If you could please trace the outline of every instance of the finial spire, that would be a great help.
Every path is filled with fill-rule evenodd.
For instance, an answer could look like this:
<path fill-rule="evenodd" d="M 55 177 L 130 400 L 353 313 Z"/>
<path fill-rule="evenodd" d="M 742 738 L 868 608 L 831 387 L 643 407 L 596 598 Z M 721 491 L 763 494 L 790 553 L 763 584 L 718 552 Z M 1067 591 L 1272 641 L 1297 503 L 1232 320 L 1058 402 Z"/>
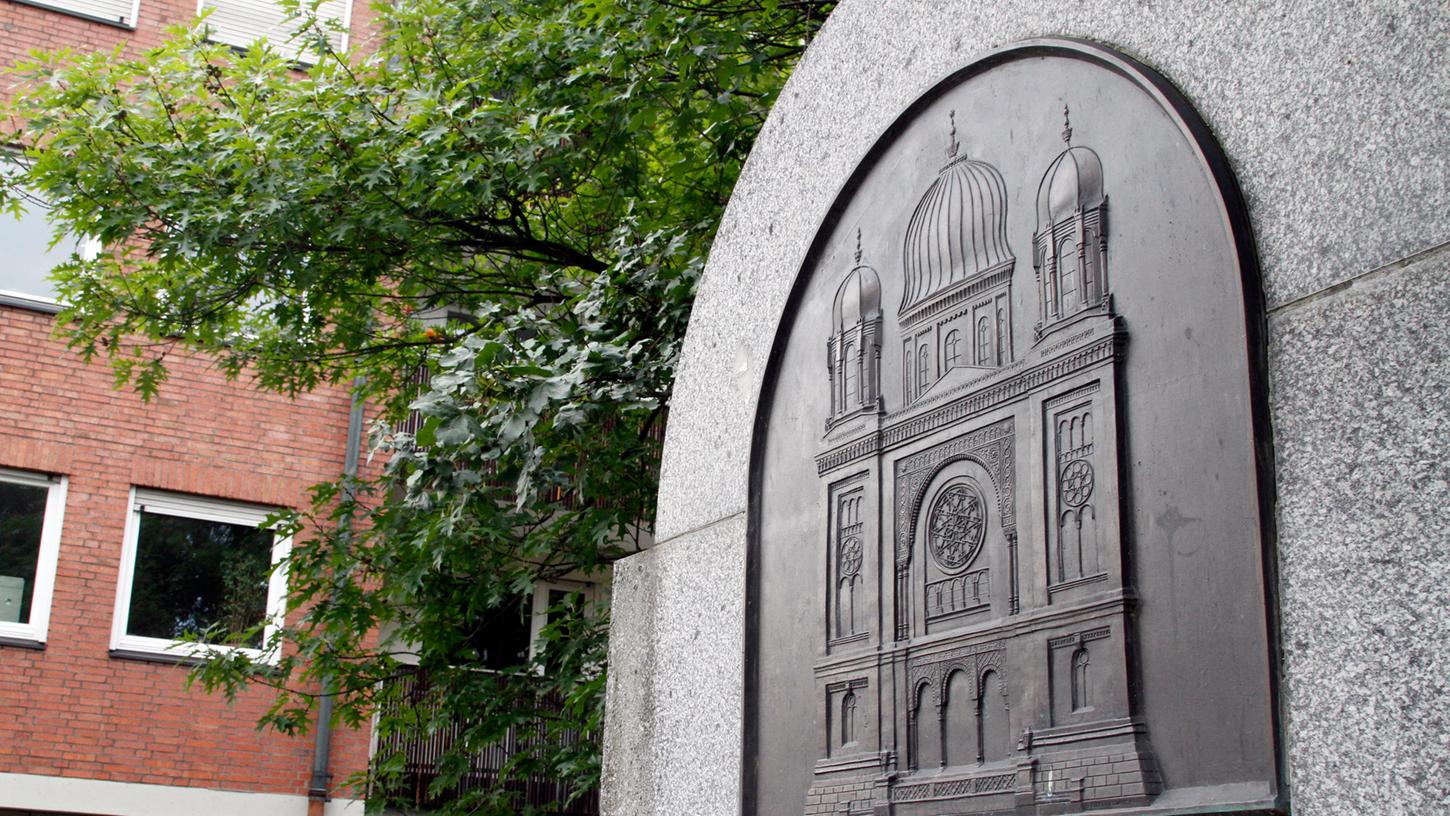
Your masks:
<path fill-rule="evenodd" d="M 957 133 L 955 122 L 955 111 L 951 110 L 949 116 L 951 125 L 950 128 L 950 136 L 948 150 L 949 161 L 954 159 L 958 156 L 959 144 L 956 137 Z"/>
<path fill-rule="evenodd" d="M 862 256 L 861 241 L 861 229 L 858 227 L 856 234 L 855 263 L 859 266 L 861 263 Z"/>
<path fill-rule="evenodd" d="M 1064 119 L 1064 128 L 1061 135 L 1065 144 L 1070 145 L 1073 131 L 1070 122 L 1068 106 L 1065 104 L 1063 109 Z"/>

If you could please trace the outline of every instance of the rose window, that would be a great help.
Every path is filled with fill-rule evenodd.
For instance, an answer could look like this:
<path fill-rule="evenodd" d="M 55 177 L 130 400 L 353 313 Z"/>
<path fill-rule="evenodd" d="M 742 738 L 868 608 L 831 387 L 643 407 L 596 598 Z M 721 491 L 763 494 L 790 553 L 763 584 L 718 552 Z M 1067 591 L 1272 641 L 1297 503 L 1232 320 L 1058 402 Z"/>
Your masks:
<path fill-rule="evenodd" d="M 1086 503 L 1091 496 L 1094 485 L 1094 474 L 1091 466 L 1086 460 L 1076 459 L 1063 466 L 1060 477 L 1060 493 L 1062 502 L 1070 507 L 1079 507 Z"/>
<path fill-rule="evenodd" d="M 979 492 L 969 484 L 959 483 L 948 486 L 938 497 L 930 513 L 928 529 L 928 546 L 935 560 L 943 569 L 954 570 L 967 565 L 975 558 L 984 540 L 986 515 L 984 503 Z"/>
<path fill-rule="evenodd" d="M 841 577 L 854 577 L 859 571 L 862 563 L 863 551 L 861 538 L 851 537 L 844 540 L 840 546 L 838 562 Z"/>

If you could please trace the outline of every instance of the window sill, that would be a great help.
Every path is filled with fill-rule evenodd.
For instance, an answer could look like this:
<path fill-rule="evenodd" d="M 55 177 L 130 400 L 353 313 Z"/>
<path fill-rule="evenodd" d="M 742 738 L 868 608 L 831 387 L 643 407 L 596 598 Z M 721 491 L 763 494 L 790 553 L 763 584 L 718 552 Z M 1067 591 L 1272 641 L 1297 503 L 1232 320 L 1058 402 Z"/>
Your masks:
<path fill-rule="evenodd" d="M 112 659 L 164 665 L 172 665 L 192 668 L 202 665 L 208 659 L 203 655 L 173 654 L 162 654 L 150 651 L 124 648 L 115 648 L 108 651 L 108 656 Z M 252 673 L 256 676 L 276 676 L 278 671 L 275 665 L 254 660 L 252 664 Z"/>
<path fill-rule="evenodd" d="M 55 314 L 60 312 L 62 308 L 60 304 L 52 300 L 28 296 L 23 294 L 5 291 L 0 291 L 0 305 L 15 307 L 50 314 Z"/>
<path fill-rule="evenodd" d="M 113 659 L 129 660 L 159 664 L 190 666 L 198 666 L 205 662 L 206 658 L 198 655 L 190 655 L 181 653 L 171 654 L 162 654 L 154 652 L 131 649 L 117 648 L 108 651 L 108 655 Z"/>
<path fill-rule="evenodd" d="M 9 0 L 15 3 L 43 9 L 120 29 L 124 31 L 135 31 L 136 27 L 134 22 L 126 22 L 122 19 L 110 19 L 64 8 L 39 0 Z"/>
<path fill-rule="evenodd" d="M 7 635 L 0 635 L 0 647 L 10 647 L 30 650 L 41 651 L 45 650 L 45 645 L 44 641 L 22 637 Z"/>
<path fill-rule="evenodd" d="M 244 647 L 140 637 L 133 636 L 114 642 L 108 653 L 111 658 L 178 665 L 197 666 L 205 663 L 214 656 L 220 658 L 234 658 L 239 655 L 246 658 L 255 667 L 272 667 L 276 662 L 264 660 L 261 650 Z"/>

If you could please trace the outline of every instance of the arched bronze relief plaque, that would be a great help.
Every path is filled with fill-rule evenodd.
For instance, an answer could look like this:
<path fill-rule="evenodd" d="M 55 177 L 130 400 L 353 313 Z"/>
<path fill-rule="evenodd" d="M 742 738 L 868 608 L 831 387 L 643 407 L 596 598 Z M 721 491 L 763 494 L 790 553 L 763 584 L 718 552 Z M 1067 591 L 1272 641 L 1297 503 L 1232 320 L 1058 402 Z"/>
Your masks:
<path fill-rule="evenodd" d="M 1242 206 L 1226 165 L 1203 124 L 1165 80 L 1126 58 L 1085 42 L 1039 41 L 1005 49 L 949 78 L 901 116 L 846 185 L 799 275 L 769 362 L 753 450 L 747 646 L 745 810 L 755 814 L 1059 814 L 1111 808 L 1147 813 L 1282 808 L 1277 736 L 1267 490 L 1257 271 Z"/>

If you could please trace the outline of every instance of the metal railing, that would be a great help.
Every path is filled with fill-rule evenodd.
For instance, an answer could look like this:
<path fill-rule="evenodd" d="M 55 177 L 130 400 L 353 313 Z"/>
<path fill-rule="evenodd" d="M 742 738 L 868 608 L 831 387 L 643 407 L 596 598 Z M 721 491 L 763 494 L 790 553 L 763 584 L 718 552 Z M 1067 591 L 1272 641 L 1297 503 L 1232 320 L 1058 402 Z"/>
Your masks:
<path fill-rule="evenodd" d="M 392 802 L 423 810 L 437 808 L 471 792 L 500 789 L 514 795 L 516 805 L 548 808 L 552 816 L 598 816 L 600 809 L 597 788 L 574 795 L 577 788 L 568 781 L 541 774 L 518 776 L 512 773 L 500 782 L 501 772 L 514 757 L 535 750 L 545 739 L 543 721 L 530 724 L 510 727 L 503 739 L 470 755 L 468 766 L 456 783 L 436 792 L 430 790 L 438 778 L 441 759 L 451 752 L 470 723 L 456 722 L 430 731 L 424 728 L 379 737 L 374 759 L 402 755 L 402 777 L 389 780 L 385 790 L 374 789 L 373 795 L 384 795 Z M 411 673 L 396 680 L 400 693 L 387 699 L 380 714 L 391 717 L 416 711 L 418 723 L 430 721 L 436 711 L 425 674 Z M 576 744 L 585 737 L 576 731 L 567 730 L 553 738 Z M 556 711 L 562 708 L 555 700 Z"/>

